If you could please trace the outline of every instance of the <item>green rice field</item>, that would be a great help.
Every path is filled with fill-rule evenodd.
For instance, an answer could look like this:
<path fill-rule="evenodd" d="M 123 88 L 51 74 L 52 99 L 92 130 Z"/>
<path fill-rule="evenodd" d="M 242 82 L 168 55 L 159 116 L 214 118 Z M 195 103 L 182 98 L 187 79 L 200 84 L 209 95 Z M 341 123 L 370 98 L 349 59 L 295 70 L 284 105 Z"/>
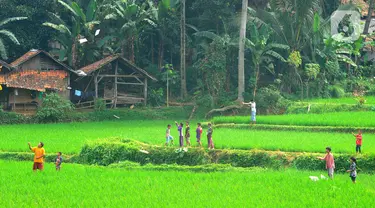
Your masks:
<path fill-rule="evenodd" d="M 171 121 L 119 121 L 117 122 L 72 123 L 60 124 L 30 125 L 20 125 L 0 126 L 0 133 L 2 141 L 0 144 L 0 151 L 23 152 L 29 151 L 27 146 L 27 142 L 31 142 L 34 146 L 40 141 L 45 142 L 45 148 L 48 153 L 54 153 L 60 151 L 66 154 L 78 153 L 86 141 L 115 137 L 128 138 L 152 144 L 163 145 L 165 141 L 165 133 L 166 125 Z M 213 138 L 216 148 L 255 149 L 312 152 L 324 152 L 325 146 L 331 146 L 334 152 L 351 153 L 355 151 L 355 138 L 350 134 L 345 133 L 323 132 L 280 131 L 263 130 L 219 128 L 214 130 Z M 364 132 L 364 138 L 363 153 L 375 153 L 375 135 Z M 171 132 L 175 139 L 175 145 L 178 145 L 177 137 L 178 133 L 174 125 Z M 196 144 L 194 131 L 196 122 L 192 123 L 192 145 Z M 204 137 L 206 129 L 204 129 L 203 141 L 203 145 L 207 146 L 207 142 Z"/>
<path fill-rule="evenodd" d="M 342 112 L 336 113 L 314 114 L 291 114 L 281 115 L 261 116 L 257 116 L 257 123 L 260 124 L 286 125 L 309 126 L 332 126 L 355 127 L 375 127 L 375 111 L 368 111 L 366 112 Z M 216 117 L 212 120 L 215 124 L 224 123 L 231 123 L 244 124 L 250 122 L 250 116 L 233 116 L 231 117 Z"/>
<path fill-rule="evenodd" d="M 309 176 L 319 176 L 322 172 L 302 172 L 294 170 L 278 171 L 256 169 L 249 172 L 223 172 L 201 173 L 166 171 L 152 171 L 113 169 L 100 167 L 71 164 L 63 164 L 61 172 L 56 172 L 52 164 L 47 164 L 44 172 L 32 173 L 31 168 L 31 162 L 0 161 L 0 207 L 255 207 L 372 207 L 375 202 L 374 176 L 366 175 L 359 175 L 357 184 L 352 184 L 348 175 L 336 175 L 334 180 L 321 180 L 316 182 L 310 181 Z"/>
<path fill-rule="evenodd" d="M 322 99 L 313 99 L 305 101 L 303 102 L 313 103 L 334 104 L 358 104 L 358 102 L 355 97 L 342 97 L 344 98 L 340 98 Z M 365 97 L 366 103 L 364 104 L 371 105 L 375 105 L 375 96 L 367 96 Z"/>

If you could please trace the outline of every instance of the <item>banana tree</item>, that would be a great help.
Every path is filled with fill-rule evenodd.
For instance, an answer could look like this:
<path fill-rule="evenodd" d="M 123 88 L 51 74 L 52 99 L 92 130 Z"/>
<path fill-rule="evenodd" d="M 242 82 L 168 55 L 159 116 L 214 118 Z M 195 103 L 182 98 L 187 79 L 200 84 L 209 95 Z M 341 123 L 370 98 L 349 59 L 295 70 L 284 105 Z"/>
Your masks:
<path fill-rule="evenodd" d="M 59 32 L 59 34 L 56 39 L 63 47 L 62 49 L 59 49 L 59 59 L 64 61 L 67 57 L 69 63 L 73 68 L 77 68 L 78 66 L 79 39 L 84 37 L 88 40 L 88 44 L 94 44 L 95 40 L 95 34 L 94 27 L 100 24 L 100 21 L 97 21 L 96 16 L 97 5 L 96 0 L 91 0 L 85 8 L 81 7 L 76 2 L 72 2 L 69 4 L 61 0 L 58 0 L 58 2 L 71 16 L 71 21 L 68 23 L 63 20 L 58 14 L 51 13 L 52 22 L 45 22 L 43 25 L 51 28 Z M 86 56 L 92 58 L 92 56 Z"/>
<path fill-rule="evenodd" d="M 273 67 L 273 62 L 278 60 L 284 62 L 286 62 L 285 58 L 281 55 L 278 51 L 284 52 L 289 50 L 290 48 L 288 45 L 272 43 L 270 38 L 272 33 L 267 25 L 260 25 L 258 28 L 256 24 L 251 24 L 250 29 L 249 27 L 250 33 L 250 39 L 245 39 L 245 44 L 246 48 L 250 50 L 251 60 L 253 64 L 254 70 L 254 77 L 253 96 L 255 99 L 258 86 L 258 82 L 260 77 L 261 70 L 266 70 L 274 74 L 275 73 Z"/>
<path fill-rule="evenodd" d="M 150 25 L 155 25 L 154 21 L 151 18 L 155 10 L 154 4 L 150 1 L 146 1 L 140 5 L 138 4 L 136 0 L 131 0 L 127 1 L 117 1 L 113 3 L 112 0 L 105 5 L 106 9 L 106 15 L 103 19 L 113 22 L 119 29 L 115 29 L 114 36 L 119 43 L 116 47 L 115 51 L 120 50 L 122 55 L 127 57 L 131 62 L 135 63 L 135 47 L 138 42 L 140 33 L 144 31 L 144 28 Z"/>
<path fill-rule="evenodd" d="M 12 17 L 14 18 L 9 18 L 4 20 L 0 22 L 0 57 L 5 60 L 8 59 L 6 48 L 4 42 L 4 37 L 8 38 L 11 42 L 17 45 L 19 45 L 20 44 L 18 40 L 14 34 L 10 31 L 3 27 L 9 23 L 13 22 L 27 19 L 27 17 Z"/>

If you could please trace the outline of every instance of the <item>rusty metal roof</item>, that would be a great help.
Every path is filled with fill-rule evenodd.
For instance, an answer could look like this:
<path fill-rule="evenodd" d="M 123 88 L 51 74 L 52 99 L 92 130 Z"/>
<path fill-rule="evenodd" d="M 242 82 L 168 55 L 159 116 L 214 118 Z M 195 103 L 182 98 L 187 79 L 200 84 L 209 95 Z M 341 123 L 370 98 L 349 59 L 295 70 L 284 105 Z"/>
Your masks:
<path fill-rule="evenodd" d="M 50 54 L 49 53 L 42 50 L 30 50 L 30 51 L 26 53 L 22 56 L 16 60 L 11 63 L 10 66 L 14 68 L 18 68 L 20 66 L 24 63 L 36 56 L 40 54 L 43 54 L 51 59 L 55 62 L 62 66 L 64 69 L 74 73 L 76 73 L 75 71 L 68 66 L 61 62 L 56 59 Z"/>
<path fill-rule="evenodd" d="M 67 71 L 61 70 L 41 71 L 37 69 L 28 69 L 26 70 L 16 70 L 11 72 L 7 74 L 0 75 L 0 84 L 4 84 L 8 87 L 35 90 L 44 92 L 47 89 L 55 89 L 61 91 L 65 89 L 67 83 L 65 79 L 69 76 Z"/>
<path fill-rule="evenodd" d="M 155 81 L 157 81 L 157 79 L 151 75 L 149 74 L 144 70 L 138 67 L 134 64 L 132 63 L 128 60 L 124 58 L 119 55 L 112 55 L 98 61 L 94 63 L 84 67 L 78 70 L 85 72 L 87 75 L 102 68 L 103 67 L 117 60 L 121 62 L 125 65 L 133 69 L 134 70 L 139 72 L 149 78 Z"/>

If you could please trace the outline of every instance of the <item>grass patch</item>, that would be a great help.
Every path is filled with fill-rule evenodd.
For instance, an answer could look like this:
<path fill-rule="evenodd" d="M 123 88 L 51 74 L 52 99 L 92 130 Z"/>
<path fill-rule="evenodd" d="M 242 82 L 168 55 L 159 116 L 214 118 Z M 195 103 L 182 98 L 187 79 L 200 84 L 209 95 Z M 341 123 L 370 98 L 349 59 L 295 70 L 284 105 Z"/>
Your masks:
<path fill-rule="evenodd" d="M 45 172 L 35 174 L 31 170 L 31 162 L 12 162 L 0 160 L 0 191 L 0 207 L 89 207 L 93 206 L 108 207 L 238 207 L 247 207 L 251 204 L 257 204 L 263 207 L 275 207 L 275 201 L 278 207 L 324 207 L 328 204 L 338 207 L 371 207 L 374 202 L 375 189 L 373 185 L 373 176 L 362 174 L 358 176 L 358 184 L 353 185 L 347 174 L 343 175 L 337 174 L 334 181 L 324 181 L 312 182 L 308 177 L 312 175 L 319 175 L 324 172 L 310 172 L 290 170 L 284 172 L 257 169 L 250 172 L 224 172 L 200 173 L 165 171 L 144 171 L 140 170 L 132 171 L 120 169 L 111 169 L 99 167 L 92 167 L 73 164 L 63 164 L 61 172 L 56 172 L 52 164 L 46 164 Z"/>
<path fill-rule="evenodd" d="M 257 116 L 257 123 L 260 124 L 287 125 L 302 126 L 326 126 L 361 127 L 375 127 L 375 119 L 370 119 L 375 117 L 375 112 L 371 111 L 366 112 L 342 112 L 336 113 L 314 114 L 290 114 L 284 115 L 262 116 Z M 234 116 L 230 117 L 216 117 L 212 120 L 215 124 L 228 123 L 245 124 L 250 122 L 250 116 Z"/>
<path fill-rule="evenodd" d="M 45 143 L 46 152 L 52 154 L 61 150 L 65 154 L 75 154 L 79 153 L 83 145 L 87 142 L 99 139 L 105 139 L 113 137 L 128 138 L 151 144 L 163 145 L 165 141 L 165 133 L 166 125 L 173 121 L 119 121 L 117 122 L 107 122 L 75 123 L 36 125 L 38 124 L 24 125 L 20 125 L 0 126 L 0 135 L 2 135 L 2 142 L 0 142 L 0 151 L 9 152 L 28 152 L 27 142 L 31 142 L 35 146 L 40 140 Z M 325 146 L 331 146 L 336 153 L 355 153 L 355 139 L 351 134 L 345 133 L 321 132 L 281 131 L 257 130 L 247 129 L 216 128 L 213 137 L 216 148 L 256 149 L 289 151 L 324 152 Z M 363 146 L 362 148 L 364 153 L 375 153 L 375 135 L 364 132 Z M 192 144 L 196 146 L 194 130 L 196 122 L 191 122 L 192 128 Z M 174 126 L 171 132 L 174 137 L 177 138 L 177 131 Z M 204 129 L 204 133 L 202 141 L 205 147 L 207 146 L 207 141 L 204 136 L 206 129 Z M 175 138 L 175 148 L 179 143 Z"/>

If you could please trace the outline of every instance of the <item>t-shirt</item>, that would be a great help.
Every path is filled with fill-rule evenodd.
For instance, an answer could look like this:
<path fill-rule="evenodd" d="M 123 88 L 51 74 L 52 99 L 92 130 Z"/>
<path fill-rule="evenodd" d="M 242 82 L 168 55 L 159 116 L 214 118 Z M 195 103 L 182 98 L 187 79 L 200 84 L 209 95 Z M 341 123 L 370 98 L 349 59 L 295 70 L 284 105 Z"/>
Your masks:
<path fill-rule="evenodd" d="M 170 136 L 170 129 L 168 127 L 166 130 L 166 137 Z"/>
<path fill-rule="evenodd" d="M 352 177 L 356 177 L 357 175 L 356 168 L 356 164 L 353 162 L 350 166 L 350 176 Z"/>
<path fill-rule="evenodd" d="M 252 102 L 250 103 L 251 109 L 252 112 L 256 112 L 256 103 L 254 102 Z"/>
<path fill-rule="evenodd" d="M 356 145 L 362 145 L 362 134 L 357 134 L 356 137 Z"/>
<path fill-rule="evenodd" d="M 38 163 L 42 163 L 44 162 L 44 158 L 42 157 L 43 158 L 39 158 L 40 156 L 45 155 L 45 151 L 44 148 L 34 147 L 33 149 L 32 147 L 32 151 L 36 154 L 34 154 L 34 162 Z M 38 158 L 40 159 L 37 159 Z"/>
<path fill-rule="evenodd" d="M 201 138 L 202 131 L 203 131 L 201 127 L 198 127 L 196 130 L 196 138 Z"/>
<path fill-rule="evenodd" d="M 212 137 L 213 131 L 212 127 L 209 127 L 207 132 L 207 136 Z"/>
<path fill-rule="evenodd" d="M 190 137 L 190 128 L 188 125 L 185 130 L 185 137 Z"/>
<path fill-rule="evenodd" d="M 330 153 L 329 153 L 325 156 L 324 160 L 326 161 L 326 169 L 331 168 L 335 168 L 334 158 L 332 154 Z"/>
<path fill-rule="evenodd" d="M 178 130 L 180 138 L 181 137 L 183 136 L 183 127 L 178 125 Z"/>
<path fill-rule="evenodd" d="M 63 160 L 63 159 L 60 155 L 60 158 L 56 157 L 56 161 L 57 165 L 61 165 L 61 164 Z M 59 160 L 59 161 L 58 162 L 58 160 Z"/>

